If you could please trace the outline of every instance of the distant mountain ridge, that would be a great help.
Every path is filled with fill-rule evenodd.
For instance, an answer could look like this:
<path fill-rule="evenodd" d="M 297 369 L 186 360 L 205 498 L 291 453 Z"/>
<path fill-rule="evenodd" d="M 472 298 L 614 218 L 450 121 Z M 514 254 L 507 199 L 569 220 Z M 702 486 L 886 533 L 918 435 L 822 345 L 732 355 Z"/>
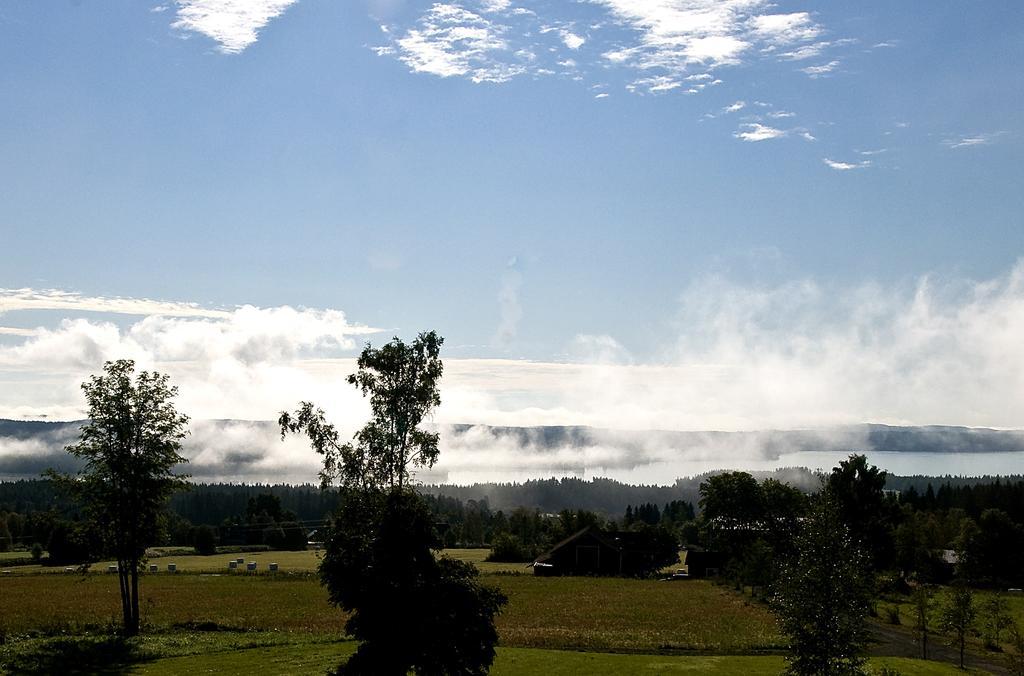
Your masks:
<path fill-rule="evenodd" d="M 768 449 L 778 449 L 786 451 L 830 451 L 865 450 L 850 447 L 849 439 L 863 439 L 868 449 L 878 452 L 924 452 L 943 453 L 1024 452 L 1024 430 L 1002 430 L 956 426 L 895 426 L 868 423 L 805 430 L 718 431 L 622 430 L 584 426 L 556 426 L 522 427 L 455 424 L 444 428 L 463 434 L 475 428 L 487 428 L 495 437 L 519 440 L 522 445 L 535 444 L 551 447 L 585 447 L 600 441 L 614 440 L 628 446 L 640 439 L 655 439 L 682 448 L 713 440 L 721 442 L 755 438 Z"/>
<path fill-rule="evenodd" d="M 591 475 L 595 472 L 630 472 L 635 468 L 695 459 L 714 462 L 720 468 L 744 468 L 748 461 L 776 461 L 785 455 L 790 463 L 794 453 L 814 452 L 837 453 L 875 452 L 933 454 L 1024 453 L 1024 431 L 950 426 L 897 426 L 866 424 L 802 430 L 724 431 L 646 431 L 577 426 L 508 427 L 460 424 L 433 426 L 442 433 L 441 471 L 423 472 L 421 478 L 428 483 L 446 483 L 451 472 L 485 469 L 496 475 L 514 475 L 522 467 L 547 475 Z M 296 436 L 283 443 L 274 421 L 196 420 L 183 446 L 190 463 L 183 469 L 198 481 L 260 482 L 265 481 L 314 482 L 320 459 Z M 33 478 L 49 467 L 64 471 L 76 471 L 82 464 L 63 450 L 77 439 L 83 421 L 24 421 L 0 419 L 0 479 Z"/>

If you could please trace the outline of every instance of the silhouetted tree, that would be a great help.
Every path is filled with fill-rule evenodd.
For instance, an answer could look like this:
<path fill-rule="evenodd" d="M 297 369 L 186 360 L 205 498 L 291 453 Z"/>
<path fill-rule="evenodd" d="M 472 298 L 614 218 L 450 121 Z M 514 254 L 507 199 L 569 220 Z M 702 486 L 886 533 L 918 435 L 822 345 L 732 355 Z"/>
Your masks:
<path fill-rule="evenodd" d="M 435 556 L 440 543 L 427 502 L 408 486 L 410 467 L 433 465 L 438 455 L 438 435 L 417 429 L 422 419 L 441 402 L 437 384 L 443 369 L 438 354 L 443 339 L 432 332 L 422 334 L 409 346 L 396 338 L 379 350 L 367 345 L 358 361 L 358 372 L 347 379 L 371 399 L 372 419 L 349 443 L 341 444 L 335 427 L 326 421 L 323 411 L 304 401 L 295 414 L 281 413 L 281 431 L 305 433 L 325 462 L 320 478 L 325 487 L 337 478 L 341 485 L 341 503 L 325 543 L 325 555 L 318 572 L 331 602 L 349 613 L 346 631 L 361 641 L 358 650 L 338 671 L 343 674 L 405 675 L 411 670 L 419 674 L 485 674 L 493 660 L 497 635 L 493 617 L 507 600 L 498 590 L 478 584 L 475 567 Z M 479 515 L 486 503 L 469 510 Z"/>
<path fill-rule="evenodd" d="M 68 452 L 85 460 L 85 466 L 76 477 L 50 474 L 64 487 L 79 499 L 107 549 L 117 560 L 125 635 L 134 636 L 139 632 L 139 567 L 147 546 L 157 541 L 161 513 L 169 495 L 185 486 L 185 477 L 171 473 L 176 466 L 187 461 L 179 453 L 182 440 L 187 433 L 188 418 L 176 411 L 172 401 L 178 390 L 170 385 L 166 375 L 145 371 L 135 374 L 135 365 L 130 359 L 105 363 L 103 374 L 94 376 L 82 385 L 88 406 L 89 420 L 81 429 L 80 441 L 67 447 Z"/>
<path fill-rule="evenodd" d="M 887 473 L 868 463 L 866 456 L 854 454 L 833 469 L 826 482 L 826 488 L 835 497 L 841 518 L 848 527 L 852 536 L 870 556 L 875 569 L 883 568 L 892 562 L 893 554 L 892 533 L 894 505 L 888 501 L 884 493 Z"/>

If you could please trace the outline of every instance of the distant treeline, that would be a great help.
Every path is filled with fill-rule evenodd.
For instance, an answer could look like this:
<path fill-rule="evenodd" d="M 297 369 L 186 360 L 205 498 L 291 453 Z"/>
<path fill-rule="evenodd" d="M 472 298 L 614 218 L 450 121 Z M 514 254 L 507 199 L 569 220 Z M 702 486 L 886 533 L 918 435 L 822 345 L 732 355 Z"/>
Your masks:
<path fill-rule="evenodd" d="M 612 518 L 621 517 L 628 506 L 648 503 L 662 505 L 675 501 L 699 503 L 699 485 L 714 473 L 707 473 L 690 478 L 682 478 L 668 486 L 626 484 L 615 480 L 599 478 L 588 480 L 573 478 L 532 480 L 521 483 L 488 483 L 468 485 L 428 485 L 420 488 L 424 495 L 487 503 L 489 509 L 510 511 L 518 506 L 554 515 L 566 509 L 592 511 Z M 337 507 L 338 494 L 312 485 L 260 484 L 215 484 L 197 483 L 185 492 L 174 495 L 168 507 L 174 514 L 194 524 L 218 525 L 246 514 L 250 499 L 268 493 L 278 497 L 282 508 L 306 523 L 321 520 Z M 885 488 L 901 492 L 901 501 L 926 509 L 962 508 L 968 515 L 977 516 L 986 508 L 999 508 L 1017 520 L 1024 521 L 1024 474 L 1005 477 L 936 477 L 920 476 L 889 476 Z M 39 479 L 0 482 L 0 512 L 30 513 L 53 510 L 74 517 L 74 506 L 55 491 L 50 481 Z M 802 468 L 750 473 L 759 479 L 773 478 L 808 492 L 818 490 L 820 476 Z"/>

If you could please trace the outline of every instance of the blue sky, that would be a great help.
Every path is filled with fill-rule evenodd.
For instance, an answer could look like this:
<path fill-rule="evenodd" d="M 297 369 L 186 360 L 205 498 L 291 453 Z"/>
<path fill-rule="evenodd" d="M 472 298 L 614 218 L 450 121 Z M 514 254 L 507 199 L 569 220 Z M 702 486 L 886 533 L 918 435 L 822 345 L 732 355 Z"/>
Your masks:
<path fill-rule="evenodd" d="M 0 397 L 0 415 L 71 415 L 76 381 L 122 351 L 173 372 L 182 356 L 138 326 L 169 315 L 241 342 L 279 345 L 257 359 L 221 351 L 276 391 L 270 372 L 310 370 L 314 360 L 349 358 L 362 340 L 435 328 L 447 337 L 448 357 L 465 360 L 448 418 L 511 423 L 600 422 L 636 397 L 648 411 L 627 419 L 639 426 L 740 428 L 883 420 L 1023 426 L 1024 354 L 1011 343 L 978 338 L 1024 326 L 1022 147 L 1024 8 L 1019 2 L 846 3 L 689 0 L 417 3 L 400 1 L 180 0 L 165 2 L 7 2 L 0 5 L 0 290 L 0 381 L 38 384 Z M 673 389 L 674 368 L 732 368 L 742 375 Z M 237 309 L 248 304 L 266 312 L 261 321 L 282 322 L 281 308 L 298 308 L 294 332 L 237 321 Z M 522 359 L 551 369 L 506 390 Z M 275 399 L 223 414 L 273 418 Z M 225 365 L 206 353 L 195 377 L 207 381 Z M 601 369 L 560 386 L 562 365 Z M 933 372 L 966 361 L 980 368 L 944 378 Z M 918 403 L 886 395 L 895 387 L 930 395 Z M 592 378 L 617 396 L 594 403 Z M 975 407 L 959 401 L 964 391 L 984 395 Z M 821 392 L 844 388 L 858 394 L 821 399 Z M 802 384 L 790 401 L 778 383 Z M 709 391 L 716 404 L 694 404 Z"/>

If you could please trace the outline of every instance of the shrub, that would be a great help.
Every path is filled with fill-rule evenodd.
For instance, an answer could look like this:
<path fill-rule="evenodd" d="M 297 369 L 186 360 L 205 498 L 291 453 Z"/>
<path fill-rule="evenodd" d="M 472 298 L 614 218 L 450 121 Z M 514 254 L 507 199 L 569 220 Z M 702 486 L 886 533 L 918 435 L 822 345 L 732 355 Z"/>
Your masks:
<path fill-rule="evenodd" d="M 486 558 L 487 561 L 496 562 L 509 562 L 514 563 L 531 561 L 534 557 L 534 552 L 529 549 L 517 536 L 511 534 L 503 533 L 494 538 L 491 551 Z"/>
<path fill-rule="evenodd" d="M 200 555 L 211 555 L 216 553 L 216 534 L 213 528 L 207 525 L 203 525 L 196 528 L 193 537 L 193 544 L 196 553 Z"/>

